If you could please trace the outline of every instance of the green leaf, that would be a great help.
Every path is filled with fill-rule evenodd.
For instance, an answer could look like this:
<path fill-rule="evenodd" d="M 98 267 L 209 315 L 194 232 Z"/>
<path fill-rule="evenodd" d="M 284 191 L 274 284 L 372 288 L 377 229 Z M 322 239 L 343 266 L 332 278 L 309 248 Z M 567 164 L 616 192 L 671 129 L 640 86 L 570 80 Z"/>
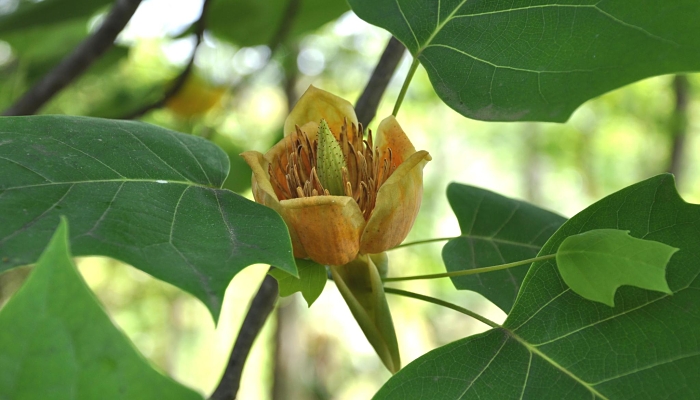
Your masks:
<path fill-rule="evenodd" d="M 246 266 L 255 263 L 268 263 L 296 275 L 290 240 L 285 223 L 274 211 L 220 188 L 228 171 L 228 158 L 220 149 L 206 140 L 142 123 L 67 116 L 1 117 L 0 122 L 0 260 L 0 271 L 35 262 L 58 221 L 58 215 L 65 215 L 72 221 L 71 244 L 76 255 L 105 255 L 121 260 L 193 294 L 204 302 L 216 318 L 220 310 L 224 293 L 232 277 Z"/>
<path fill-rule="evenodd" d="M 671 257 L 678 249 L 659 242 L 634 238 L 629 236 L 629 232 L 613 229 L 598 229 L 567 237 L 561 244 L 556 254 L 556 262 L 564 282 L 575 292 L 587 299 L 600 302 L 613 307 L 615 292 L 621 285 L 631 285 L 641 288 L 668 293 L 672 293 L 665 279 L 666 267 Z"/>
<path fill-rule="evenodd" d="M 216 36 L 230 41 L 240 46 L 252 46 L 269 44 L 286 18 L 293 18 L 288 37 L 293 38 L 316 29 L 338 17 L 349 10 L 347 3 L 342 0 L 299 0 L 299 8 L 290 16 L 287 12 L 290 0 L 271 0 L 263 2 L 256 0 L 217 0 L 211 4 L 208 16 L 208 27 Z"/>
<path fill-rule="evenodd" d="M 452 182 L 447 188 L 447 198 L 459 222 L 462 235 L 449 241 L 443 248 L 442 256 L 448 271 L 453 272 L 510 263 L 535 257 L 542 246 L 553 233 L 567 220 L 563 217 L 525 202 L 508 198 L 487 190 Z M 523 266 L 482 274 L 450 278 L 457 289 L 475 291 L 483 295 L 506 312 L 511 309 L 529 266 Z"/>
<path fill-rule="evenodd" d="M 312 305 L 322 292 L 328 278 L 326 268 L 322 265 L 310 260 L 300 259 L 296 259 L 297 268 L 299 277 L 297 278 L 284 271 L 277 269 L 272 269 L 269 273 L 278 281 L 279 287 L 279 295 L 282 297 L 287 297 L 297 292 L 301 292 L 309 307 Z"/>
<path fill-rule="evenodd" d="M 113 3 L 113 0 L 54 0 L 32 1 L 19 1 L 18 8 L 9 14 L 0 15 L 0 33 L 5 33 L 23 30 L 34 27 L 41 26 L 50 25 L 74 19 L 85 18 L 90 17 L 106 5 Z"/>
<path fill-rule="evenodd" d="M 156 371 L 134 348 L 127 337 L 115 327 L 79 274 L 71 259 L 68 243 L 68 223 L 63 219 L 25 284 L 10 300 L 0 312 L 0 399 L 101 399 L 202 399 L 200 395 Z"/>
<path fill-rule="evenodd" d="M 700 206 L 685 203 L 675 191 L 672 175 L 661 175 L 633 185 L 603 199 L 567 221 L 542 248 L 540 255 L 553 255 L 567 237 L 596 229 L 628 229 L 632 236 L 663 243 L 681 250 L 671 260 L 667 268 L 667 281 L 673 295 L 626 286 L 617 290 L 614 308 L 584 299 L 572 291 L 562 279 L 553 259 L 534 263 L 527 274 L 516 303 L 503 326 L 479 335 L 460 340 L 422 356 L 394 376 L 377 394 L 376 399 L 456 398 L 531 399 L 653 399 L 668 398 L 687 399 L 700 398 L 700 281 Z"/>
<path fill-rule="evenodd" d="M 580 104 L 603 93 L 647 77 L 682 71 L 696 71 L 700 69 L 700 30 L 696 27 L 700 16 L 700 3 L 695 0 L 654 1 L 592 0 L 555 2 L 550 0 L 478 1 L 454 0 L 349 0 L 350 5 L 360 18 L 386 29 L 403 42 L 425 68 L 436 92 L 445 103 L 458 112 L 470 118 L 495 121 L 565 121 Z"/>

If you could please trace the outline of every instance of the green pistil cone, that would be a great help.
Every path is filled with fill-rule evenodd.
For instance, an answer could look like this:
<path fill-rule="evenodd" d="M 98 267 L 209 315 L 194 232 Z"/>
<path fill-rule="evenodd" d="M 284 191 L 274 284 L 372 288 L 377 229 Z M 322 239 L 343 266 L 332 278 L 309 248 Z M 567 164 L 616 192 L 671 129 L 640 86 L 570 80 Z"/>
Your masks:
<path fill-rule="evenodd" d="M 347 168 L 340 144 L 337 141 L 330 130 L 326 121 L 321 119 L 318 132 L 317 165 L 317 173 L 320 181 L 324 188 L 328 190 L 331 195 L 341 196 L 345 195 L 341 170 L 343 167 Z"/>

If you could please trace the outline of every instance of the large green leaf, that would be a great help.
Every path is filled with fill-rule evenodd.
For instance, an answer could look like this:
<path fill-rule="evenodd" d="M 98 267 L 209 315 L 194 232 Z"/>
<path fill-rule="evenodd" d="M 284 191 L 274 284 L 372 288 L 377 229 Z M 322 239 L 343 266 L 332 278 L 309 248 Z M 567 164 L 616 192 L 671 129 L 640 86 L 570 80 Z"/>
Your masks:
<path fill-rule="evenodd" d="M 462 235 L 449 241 L 443 248 L 442 256 L 448 271 L 453 272 L 514 262 L 535 257 L 544 243 L 566 220 L 565 218 L 522 201 L 514 200 L 487 190 L 461 184 L 453 183 L 448 186 L 447 193 L 448 200 L 459 222 Z M 450 278 L 457 289 L 477 291 L 508 313 L 511 309 L 529 266 L 523 266 L 482 274 L 471 275 Z"/>
<path fill-rule="evenodd" d="M 73 19 L 85 18 L 91 16 L 105 6 L 115 1 L 113 0 L 44 0 L 40 1 L 28 0 L 20 0 L 16 9 L 12 12 L 0 16 L 0 33 L 4 33 L 22 30 L 33 27 L 55 24 Z M 50 40 L 50 37 L 45 38 Z"/>
<path fill-rule="evenodd" d="M 206 140 L 142 123 L 78 117 L 52 116 L 0 118 L 0 271 L 16 266 L 35 262 L 57 223 L 59 215 L 65 215 L 71 220 L 71 243 L 76 255 L 104 255 L 119 259 L 193 294 L 206 304 L 214 316 L 218 315 L 226 288 L 235 274 L 251 263 L 269 263 L 297 275 L 289 237 L 284 221 L 273 211 L 220 188 L 228 171 L 228 158 L 220 149 Z"/>
<path fill-rule="evenodd" d="M 667 294 L 626 286 L 617 290 L 614 308 L 581 298 L 564 283 L 552 259 L 533 264 L 525 279 L 515 306 L 503 326 L 447 345 L 420 357 L 392 378 L 377 395 L 376 399 L 449 398 L 526 399 L 700 399 L 700 231 L 700 206 L 685 203 L 676 192 L 672 176 L 663 175 L 638 183 L 599 201 L 569 220 L 542 248 L 540 255 L 554 254 L 566 237 L 595 229 L 625 229 L 634 237 L 661 242 L 680 249 L 667 266 L 667 281 L 673 293 Z"/>
<path fill-rule="evenodd" d="M 228 40 L 240 46 L 252 46 L 269 44 L 285 19 L 292 18 L 292 24 L 288 33 L 289 37 L 295 37 L 318 28 L 324 24 L 330 22 L 349 10 L 347 3 L 342 0 L 299 0 L 298 9 L 291 15 L 287 13 L 289 3 L 296 0 L 270 0 L 261 2 L 257 0 L 217 0 L 212 3 L 209 11 L 207 28 L 220 38 Z"/>
<path fill-rule="evenodd" d="M 646 289 L 672 293 L 665 279 L 666 268 L 671 257 L 678 249 L 659 242 L 634 238 L 625 231 L 614 229 L 596 229 L 567 237 L 561 244 L 556 254 L 556 262 L 562 279 L 572 290 L 587 299 L 600 302 L 614 307 L 614 294 L 621 285 L 631 285 Z"/>
<path fill-rule="evenodd" d="M 54 400 L 83 399 L 107 400 L 116 399 L 201 399 L 201 396 L 155 371 L 135 349 L 124 334 L 115 328 L 79 274 L 71 259 L 68 243 L 68 226 L 64 218 L 24 286 L 15 294 L 0 312 L 0 399 L 50 399 Z"/>
<path fill-rule="evenodd" d="M 473 0 L 348 0 L 358 16 L 370 23 L 385 28 L 401 40 L 426 69 L 437 94 L 451 107 L 464 116 L 484 120 L 515 121 L 531 120 L 563 122 L 583 102 L 611 90 L 647 77 L 681 71 L 696 71 L 700 69 L 700 2 L 693 0 L 676 0 L 669 2 L 653 0 L 569 0 L 555 2 L 551 0 L 519 0 L 507 1 Z"/>

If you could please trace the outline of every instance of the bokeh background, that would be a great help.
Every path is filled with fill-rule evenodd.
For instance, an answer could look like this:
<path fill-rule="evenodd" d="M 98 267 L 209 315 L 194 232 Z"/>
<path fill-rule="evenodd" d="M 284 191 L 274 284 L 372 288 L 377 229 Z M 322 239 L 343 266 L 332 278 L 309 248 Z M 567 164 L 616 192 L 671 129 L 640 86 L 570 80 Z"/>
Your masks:
<path fill-rule="evenodd" d="M 434 157 L 425 170 L 425 192 L 422 208 L 408 241 L 460 235 L 445 196 L 446 185 L 453 181 L 474 185 L 530 202 L 569 217 L 603 197 L 643 179 L 668 171 L 675 173 L 680 193 L 689 202 L 700 203 L 700 79 L 696 76 L 662 76 L 639 82 L 587 102 L 564 124 L 538 123 L 490 123 L 468 120 L 444 105 L 436 96 L 423 69 L 419 68 L 398 116 L 417 149 L 427 149 Z M 180 92 L 163 107 L 144 114 L 143 121 L 210 139 L 230 154 L 232 170 L 225 186 L 250 199 L 250 170 L 236 154 L 251 149 L 265 152 L 281 135 L 281 127 L 291 104 L 312 84 L 354 102 L 359 97 L 390 36 L 387 32 L 362 22 L 340 2 L 337 19 L 281 43 L 274 52 L 266 45 L 244 47 L 224 35 L 206 34 L 197 51 L 193 72 Z M 113 319 L 156 368 L 208 396 L 218 382 L 250 300 L 268 268 L 255 264 L 236 276 L 229 287 L 220 321 L 217 326 L 203 305 L 193 297 L 134 268 L 109 259 L 96 257 L 77 260 L 82 274 Z M 283 299 L 256 342 L 244 373 L 239 399 L 367 399 L 389 378 L 331 281 L 311 309 L 298 294 Z M 194 0 L 145 0 L 119 39 L 119 46 L 46 106 L 41 112 L 119 118 L 160 97 L 173 78 L 184 68 L 196 43 L 189 27 L 199 16 L 203 2 Z M 0 108 L 4 109 L 97 25 L 108 8 L 48 28 L 30 28 L 12 33 L 0 31 Z M 412 299 L 389 297 L 404 364 L 439 346 L 486 329 L 484 325 L 461 314 Z M 456 291 L 448 279 L 407 283 L 394 286 L 448 300 L 501 322 L 506 314 L 474 292 Z M 390 276 L 442 272 L 441 242 L 401 248 L 390 252 Z M 390 113 L 411 60 L 406 54 L 382 100 L 373 128 Z M 24 267 L 0 275 L 0 306 L 15 292 L 32 267 Z M 0 19 L 21 9 L 28 1 L 0 0 Z"/>

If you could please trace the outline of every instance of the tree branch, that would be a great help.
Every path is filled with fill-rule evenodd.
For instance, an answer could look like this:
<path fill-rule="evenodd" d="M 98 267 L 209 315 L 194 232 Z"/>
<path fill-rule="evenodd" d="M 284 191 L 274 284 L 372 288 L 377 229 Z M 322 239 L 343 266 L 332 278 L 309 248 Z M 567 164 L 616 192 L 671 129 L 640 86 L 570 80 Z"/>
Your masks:
<path fill-rule="evenodd" d="M 278 285 L 276 279 L 269 275 L 266 275 L 258 291 L 252 301 L 249 309 L 241 327 L 223 375 L 219 384 L 210 398 L 210 400 L 234 400 L 240 385 L 240 380 L 245 362 L 251 350 L 253 343 L 273 309 L 278 296 Z"/>
<path fill-rule="evenodd" d="M 203 39 L 203 34 L 206 27 L 206 22 L 205 18 L 210 0 L 205 0 L 200 18 L 197 22 L 196 32 L 197 40 L 191 56 L 186 66 L 183 70 L 175 79 L 173 83 L 165 93 L 162 98 L 155 102 L 145 106 L 127 115 L 119 119 L 135 119 L 144 115 L 148 112 L 162 107 L 181 90 L 192 71 L 197 50 Z M 284 17 L 275 33 L 272 37 L 268 45 L 272 53 L 285 39 L 292 27 L 294 18 L 299 8 L 300 0 L 290 0 L 284 14 Z"/>
<path fill-rule="evenodd" d="M 2 114 L 7 116 L 18 115 L 30 115 L 35 113 L 54 96 L 87 70 L 89 66 L 107 51 L 113 44 L 116 38 L 126 25 L 133 15 L 141 2 L 141 0 L 117 0 L 99 28 L 79 45 L 54 68 L 21 97 L 9 108 Z"/>
<path fill-rule="evenodd" d="M 365 127 L 372 121 L 376 114 L 379 103 L 405 51 L 404 45 L 392 36 L 387 45 L 365 88 L 363 92 L 357 101 L 355 108 L 359 122 Z"/>
<path fill-rule="evenodd" d="M 166 103 L 180 91 L 186 82 L 194 66 L 197 51 L 203 40 L 204 32 L 206 28 L 206 18 L 211 0 L 205 0 L 203 4 L 201 14 L 199 18 L 195 23 L 195 29 L 196 41 L 190 57 L 186 66 L 175 79 L 170 87 L 166 91 L 160 99 L 153 103 L 144 106 L 118 119 L 135 119 L 140 117 L 152 110 L 163 107 Z"/>

